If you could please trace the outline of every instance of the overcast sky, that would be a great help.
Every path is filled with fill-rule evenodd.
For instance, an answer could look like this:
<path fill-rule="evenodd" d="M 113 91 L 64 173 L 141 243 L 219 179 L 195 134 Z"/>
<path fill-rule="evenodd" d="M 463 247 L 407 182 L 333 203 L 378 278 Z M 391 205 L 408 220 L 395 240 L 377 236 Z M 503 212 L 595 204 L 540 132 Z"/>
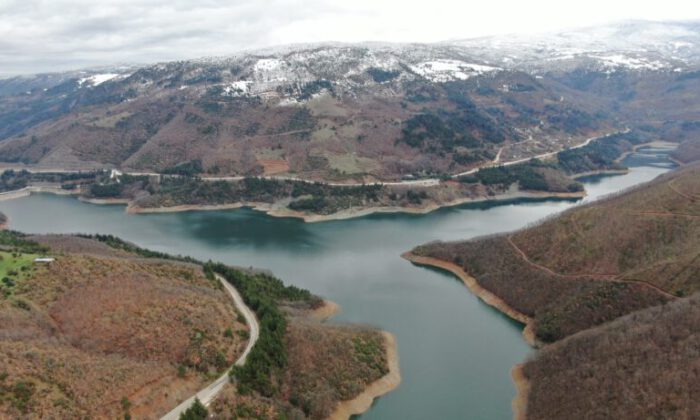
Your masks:
<path fill-rule="evenodd" d="M 303 0 L 167 0 L 0 0 L 0 75 L 57 71 L 119 63 L 142 63 L 216 55 L 226 55 L 245 49 L 300 42 L 339 41 L 351 42 L 356 41 L 428 42 L 507 33 L 531 33 L 631 19 L 665 20 L 700 19 L 700 2 L 685 0 L 644 1 L 590 0 L 571 2 L 560 0 L 519 1 L 515 0 Z"/>

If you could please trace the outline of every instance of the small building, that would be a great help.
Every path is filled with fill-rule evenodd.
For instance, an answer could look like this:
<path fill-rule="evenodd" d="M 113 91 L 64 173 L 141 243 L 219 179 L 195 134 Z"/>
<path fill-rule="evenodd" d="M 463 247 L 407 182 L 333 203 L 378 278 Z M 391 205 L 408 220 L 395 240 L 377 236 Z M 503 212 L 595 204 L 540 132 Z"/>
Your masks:
<path fill-rule="evenodd" d="M 39 257 L 41 258 L 36 258 L 34 259 L 34 263 L 50 263 L 55 261 L 55 258 L 49 257 Z"/>

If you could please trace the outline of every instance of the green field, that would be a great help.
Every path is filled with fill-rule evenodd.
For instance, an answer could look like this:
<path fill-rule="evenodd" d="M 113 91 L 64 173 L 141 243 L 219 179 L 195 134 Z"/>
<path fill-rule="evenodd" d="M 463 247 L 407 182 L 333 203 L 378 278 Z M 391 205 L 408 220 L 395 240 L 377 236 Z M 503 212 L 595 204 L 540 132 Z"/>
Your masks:
<path fill-rule="evenodd" d="M 17 284 L 23 280 L 36 270 L 35 269 L 33 260 L 39 256 L 36 254 L 16 253 L 0 251 L 0 286 L 6 294 Z"/>

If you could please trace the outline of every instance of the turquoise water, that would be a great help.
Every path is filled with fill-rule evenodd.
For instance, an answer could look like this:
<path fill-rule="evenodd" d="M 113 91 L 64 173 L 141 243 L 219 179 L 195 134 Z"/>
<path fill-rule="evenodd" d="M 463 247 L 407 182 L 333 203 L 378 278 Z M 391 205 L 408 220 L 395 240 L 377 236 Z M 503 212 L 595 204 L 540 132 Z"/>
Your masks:
<path fill-rule="evenodd" d="M 239 265 L 267 268 L 287 282 L 298 285 L 339 303 L 343 309 L 337 320 L 374 325 L 394 333 L 397 337 L 403 381 L 397 390 L 378 400 L 363 419 L 507 419 L 512 417 L 510 403 L 515 393 L 510 377 L 511 366 L 524 360 L 531 351 L 521 337 L 521 327 L 474 296 L 453 276 L 433 270 L 414 266 L 399 257 L 401 253 L 419 244 L 434 240 L 455 240 L 515 229 L 574 205 L 573 201 L 553 200 L 520 200 L 504 203 L 469 205 L 437 211 L 427 215 L 375 215 L 353 220 L 306 224 L 294 219 L 278 219 L 247 209 L 225 211 L 138 215 L 127 215 L 122 206 L 99 206 L 83 203 L 73 198 L 40 194 L 12 201 L 0 202 L 0 210 L 9 216 L 11 228 L 32 233 L 110 233 L 148 248 Z M 627 175 L 585 178 L 590 200 L 651 179 L 671 168 L 666 149 L 643 149 L 625 160 L 633 168 Z"/>

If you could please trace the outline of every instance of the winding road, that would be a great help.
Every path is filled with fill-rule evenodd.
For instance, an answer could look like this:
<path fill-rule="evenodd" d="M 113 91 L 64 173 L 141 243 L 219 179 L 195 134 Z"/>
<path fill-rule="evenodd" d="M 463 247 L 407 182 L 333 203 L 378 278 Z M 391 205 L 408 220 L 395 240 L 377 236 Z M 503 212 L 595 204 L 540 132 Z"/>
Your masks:
<path fill-rule="evenodd" d="M 313 184 L 318 183 L 330 186 L 345 187 L 353 187 L 365 185 L 404 186 L 414 186 L 425 187 L 436 186 L 441 183 L 441 178 L 431 178 L 395 181 L 387 181 L 343 183 L 343 182 L 320 181 L 304 179 L 291 176 L 270 175 L 254 176 L 254 178 L 282 181 L 286 180 Z M 584 147 L 596 140 L 606 138 L 616 134 L 627 133 L 630 129 L 626 129 L 588 138 L 583 142 L 570 147 L 525 158 L 500 163 L 501 147 L 495 160 L 488 164 L 459 173 L 450 175 L 450 179 L 457 179 L 463 176 L 474 174 L 482 169 L 497 166 L 509 166 L 527 162 L 537 159 L 545 159 L 554 156 L 563 151 L 576 149 Z M 26 170 L 33 173 L 79 173 L 85 171 L 73 170 L 38 168 L 29 168 L 21 166 L 0 166 L 0 172 L 7 169 L 20 170 Z M 121 171 L 112 169 L 112 176 L 124 174 L 134 176 L 175 177 L 179 177 L 182 175 L 169 175 L 152 172 L 133 172 Z M 204 181 L 240 181 L 251 176 L 206 176 L 199 178 Z"/>
<path fill-rule="evenodd" d="M 259 335 L 259 326 L 255 315 L 251 309 L 246 305 L 238 291 L 227 281 L 221 276 L 216 273 L 216 276 L 224 287 L 231 297 L 237 310 L 243 315 L 250 328 L 249 340 L 243 352 L 233 365 L 240 366 L 244 365 L 248 356 L 258 339 Z M 160 419 L 163 420 L 178 420 L 181 414 L 191 406 L 197 397 L 204 405 L 210 404 L 213 399 L 218 395 L 229 380 L 229 374 L 228 369 L 223 375 L 203 389 L 180 404 Z"/>

